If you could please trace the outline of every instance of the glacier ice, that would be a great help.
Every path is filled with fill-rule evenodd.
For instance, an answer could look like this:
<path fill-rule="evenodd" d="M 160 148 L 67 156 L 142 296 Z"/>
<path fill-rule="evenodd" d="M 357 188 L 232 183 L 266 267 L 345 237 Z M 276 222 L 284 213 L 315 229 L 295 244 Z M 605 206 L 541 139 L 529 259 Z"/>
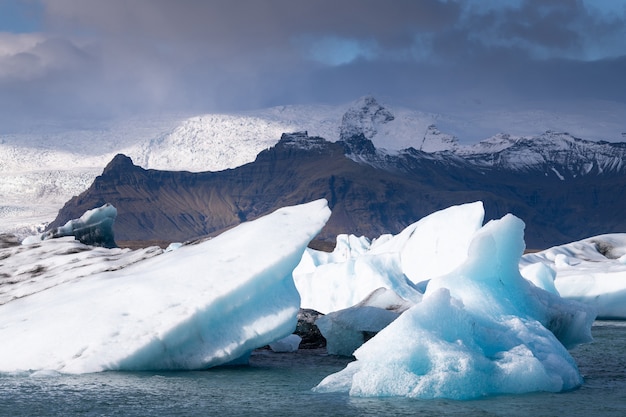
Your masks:
<path fill-rule="evenodd" d="M 294 272 L 294 280 L 302 298 L 302 307 L 326 313 L 351 307 L 360 302 L 379 287 L 388 288 L 406 300 L 417 302 L 421 300 L 418 284 L 429 279 L 451 271 L 465 260 L 472 235 L 482 226 L 484 215 L 482 201 L 450 207 L 427 216 L 409 226 L 397 235 L 384 235 L 370 243 L 366 238 L 344 235 L 338 236 L 335 250 L 330 254 L 308 249 Z"/>
<path fill-rule="evenodd" d="M 0 305 L 41 292 L 45 290 L 62 284 L 81 280 L 89 276 L 108 271 L 119 271 L 132 265 L 161 254 L 161 248 L 154 246 L 132 251 L 130 249 L 93 247 L 84 244 L 71 237 L 51 239 L 28 245 L 21 245 L 0 249 Z"/>
<path fill-rule="evenodd" d="M 43 240 L 69 236 L 73 236 L 82 243 L 93 246 L 100 246 L 108 248 L 113 248 L 117 246 L 115 242 L 113 230 L 113 224 L 117 215 L 117 209 L 110 204 L 106 203 L 103 206 L 87 211 L 78 219 L 69 220 L 64 225 L 43 233 L 36 235 L 27 237 L 23 240 L 22 244 L 31 244 Z"/>
<path fill-rule="evenodd" d="M 412 282 L 416 284 L 444 274 L 453 270 L 465 261 L 470 243 L 475 232 L 482 226 L 484 219 L 484 207 L 481 201 L 452 206 L 433 213 L 414 223 L 392 238 L 378 241 L 372 248 L 371 253 L 376 254 L 395 252 L 400 254 L 401 268 L 403 272 Z"/>
<path fill-rule="evenodd" d="M 394 291 L 381 287 L 373 292 L 361 302 L 349 308 L 329 313 L 317 319 L 315 323 L 326 340 L 328 354 L 335 355 L 349 356 L 368 339 L 387 326 L 414 304 L 397 295 Z"/>
<path fill-rule="evenodd" d="M 537 253 L 525 254 L 520 261 L 520 266 L 523 274 L 526 278 L 535 280 L 537 275 L 534 271 L 538 269 L 549 269 L 554 276 L 553 283 L 555 289 L 562 297 L 580 301 L 595 308 L 599 318 L 626 319 L 626 234 L 618 233 L 597 236 L 548 249 Z"/>
<path fill-rule="evenodd" d="M 387 253 L 374 256 L 367 254 L 346 260 L 342 262 L 334 262 L 321 264 L 308 273 L 303 273 L 301 269 L 294 271 L 294 280 L 302 300 L 302 307 L 315 310 L 325 314 L 350 307 L 358 303 L 369 295 L 373 291 L 381 287 L 391 289 L 405 299 L 416 302 L 420 300 L 422 295 L 417 288 L 403 273 L 400 267 L 399 255 L 395 253 Z"/>
<path fill-rule="evenodd" d="M 291 334 L 283 338 L 273 342 L 269 344 L 270 349 L 275 352 L 282 353 L 289 352 L 293 352 L 297 351 L 302 340 L 300 336 L 296 334 Z"/>
<path fill-rule="evenodd" d="M 295 328 L 300 299 L 292 279 L 292 271 L 298 263 L 307 244 L 321 230 L 330 215 L 326 200 L 319 200 L 308 204 L 284 208 L 252 222 L 242 224 L 212 239 L 153 256 L 117 270 L 73 275 L 75 279 L 60 282 L 50 287 L 32 270 L 31 279 L 42 284 L 40 292 L 35 287 L 28 294 L 10 299 L 0 306 L 0 372 L 51 370 L 66 373 L 81 373 L 111 370 L 199 369 L 245 360 L 252 350 L 288 336 Z M 34 245 L 17 247 L 24 253 L 38 253 L 51 245 L 57 247 L 70 243 L 67 238 L 42 241 Z M 37 264 L 38 259 L 31 259 L 31 264 Z M 15 252 L 4 260 L 9 261 Z"/>
<path fill-rule="evenodd" d="M 593 309 L 581 303 L 563 299 L 532 284 L 520 275 L 518 264 L 524 248 L 522 221 L 510 214 L 499 220 L 489 222 L 473 235 L 465 261 L 453 271 L 430 280 L 422 300 L 416 304 L 354 352 L 356 359 L 343 370 L 327 377 L 314 389 L 318 392 L 346 392 L 356 396 L 406 396 L 410 397 L 467 399 L 496 394 L 542 391 L 557 392 L 577 388 L 583 381 L 574 361 L 563 344 L 570 346 L 591 340 L 590 329 L 595 316 Z"/>
<path fill-rule="evenodd" d="M 557 289 L 556 289 L 554 281 L 556 277 L 556 271 L 544 263 L 539 262 L 523 267 L 520 270 L 522 276 L 539 288 L 543 289 L 554 294 L 560 295 Z"/>
<path fill-rule="evenodd" d="M 350 235 L 339 235 L 335 252 L 326 253 L 304 248 L 330 216 L 326 202 L 322 201 L 287 208 L 203 242 L 173 246 L 168 252 L 155 247 L 137 251 L 88 247 L 69 236 L 0 249 L 0 372 L 31 370 L 77 373 L 107 370 L 194 369 L 244 361 L 253 348 L 269 345 L 276 351 L 294 351 L 301 340 L 292 334 L 300 305 L 329 313 L 318 322 L 328 336 L 330 352 L 348 354 L 375 333 L 379 333 L 353 352 L 357 361 L 321 382 L 315 391 L 340 391 L 362 396 L 398 395 L 425 398 L 443 397 L 464 399 L 493 394 L 569 390 L 583 382 L 566 348 L 588 341 L 596 307 L 601 314 L 623 314 L 624 274 L 626 266 L 626 235 L 606 235 L 523 256 L 523 222 L 510 215 L 482 226 L 484 212 L 481 202 L 451 207 L 421 219 L 396 236 L 384 235 L 373 241 Z M 558 295 L 582 301 L 565 300 Z"/>

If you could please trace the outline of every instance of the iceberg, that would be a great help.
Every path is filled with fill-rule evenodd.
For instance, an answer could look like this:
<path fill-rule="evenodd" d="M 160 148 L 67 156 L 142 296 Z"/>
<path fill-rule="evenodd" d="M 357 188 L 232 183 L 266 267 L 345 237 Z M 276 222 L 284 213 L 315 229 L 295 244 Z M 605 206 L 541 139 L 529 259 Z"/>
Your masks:
<path fill-rule="evenodd" d="M 296 334 L 290 334 L 290 335 L 269 344 L 269 348 L 274 352 L 281 353 L 289 353 L 297 351 L 303 338 Z"/>
<path fill-rule="evenodd" d="M 595 236 L 579 241 L 554 247 L 540 252 L 525 254 L 520 261 L 520 267 L 524 276 L 533 281 L 542 280 L 550 285 L 549 279 L 541 278 L 541 269 L 550 271 L 554 288 L 562 297 L 582 302 L 591 306 L 597 310 L 598 318 L 607 319 L 626 319 L 626 234 L 620 233 Z"/>
<path fill-rule="evenodd" d="M 73 236 L 82 243 L 93 246 L 99 246 L 109 248 L 114 248 L 117 246 L 114 239 L 113 224 L 117 216 L 117 208 L 106 202 L 103 206 L 85 212 L 80 218 L 69 221 L 62 226 L 37 235 L 27 237 L 23 240 L 22 244 L 32 244 L 39 241 L 69 236 Z"/>
<path fill-rule="evenodd" d="M 414 223 L 395 236 L 384 235 L 370 243 L 365 238 L 345 235 L 338 236 L 335 250 L 330 254 L 308 249 L 294 272 L 294 280 L 302 298 L 302 307 L 316 310 L 325 314 L 354 306 L 380 287 L 391 290 L 404 299 L 416 303 L 420 301 L 422 296 L 421 285 L 431 278 L 448 273 L 464 262 L 467 257 L 467 249 L 474 234 L 483 225 L 484 209 L 481 201 L 447 208 L 431 214 Z"/>
<path fill-rule="evenodd" d="M 53 371 L 64 373 L 84 373 L 111 370 L 190 370 L 246 361 L 251 351 L 287 337 L 295 329 L 300 300 L 291 275 L 310 240 L 322 229 L 330 215 L 326 200 L 319 200 L 307 204 L 284 208 L 251 222 L 242 224 L 214 238 L 199 243 L 184 245 L 176 250 L 158 254 L 114 270 L 72 275 L 74 279 L 60 281 L 39 290 L 35 288 L 22 296 L 9 298 L 0 307 L 0 372 Z M 21 251 L 41 251 L 50 245 L 58 247 L 72 242 L 54 239 L 23 247 Z M 15 285 L 10 282 L 14 271 L 0 272 L 3 287 Z M 41 278 L 33 271 L 30 276 L 36 281 Z M 7 263 L 16 252 L 11 252 L 3 264 Z M 40 261 L 31 258 L 31 265 Z"/>
<path fill-rule="evenodd" d="M 575 363 L 566 348 L 591 340 L 590 329 L 596 314 L 591 307 L 575 301 L 565 300 L 532 284 L 521 276 L 518 265 L 524 249 L 523 233 L 524 223 L 513 215 L 507 215 L 501 219 L 491 221 L 474 233 L 464 260 L 455 270 L 437 277 L 431 276 L 423 298 L 354 352 L 355 360 L 343 370 L 328 376 L 313 389 L 317 392 L 345 392 L 355 396 L 401 396 L 421 398 L 469 399 L 490 395 L 542 391 L 557 392 L 574 389 L 583 381 Z"/>
<path fill-rule="evenodd" d="M 398 296 L 394 291 L 381 287 L 373 292 L 364 300 L 352 307 L 330 313 L 317 319 L 315 323 L 324 337 L 327 341 L 327 353 L 333 355 L 351 356 L 355 350 L 367 340 L 387 326 L 414 304 Z"/>
<path fill-rule="evenodd" d="M 401 270 L 413 283 L 417 284 L 452 271 L 466 260 L 470 243 L 476 231 L 482 227 L 484 219 L 484 207 L 481 201 L 448 207 L 433 213 L 423 218 L 404 229 L 401 233 L 389 239 L 376 241 L 371 250 L 371 254 L 396 253 L 400 254 Z"/>
<path fill-rule="evenodd" d="M 347 308 L 355 305 L 364 299 L 375 290 L 382 287 L 392 290 L 404 299 L 417 302 L 421 299 L 422 295 L 417 288 L 404 274 L 401 269 L 399 255 L 395 253 L 383 253 L 385 254 L 372 255 L 366 254 L 348 259 L 345 261 L 322 264 L 316 267 L 313 272 L 303 273 L 299 270 L 294 270 L 294 280 L 302 300 L 302 308 L 312 309 L 325 314 Z"/>

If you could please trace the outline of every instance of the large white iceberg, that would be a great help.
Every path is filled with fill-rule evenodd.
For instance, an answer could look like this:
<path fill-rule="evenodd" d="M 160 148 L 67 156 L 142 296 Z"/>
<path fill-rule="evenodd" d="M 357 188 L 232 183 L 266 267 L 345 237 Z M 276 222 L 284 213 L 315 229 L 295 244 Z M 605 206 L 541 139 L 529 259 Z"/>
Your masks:
<path fill-rule="evenodd" d="M 541 252 L 524 255 L 520 262 L 522 273 L 526 278 L 537 281 L 541 275 L 552 274 L 552 284 L 562 297 L 583 302 L 596 308 L 599 318 L 620 319 L 626 319 L 626 234 L 621 233 L 597 236 L 548 249 Z M 546 277 L 542 280 L 550 285 L 550 279 Z"/>
<path fill-rule="evenodd" d="M 288 336 L 295 328 L 300 299 L 292 279 L 292 271 L 298 263 L 307 244 L 323 227 L 330 214 L 326 201 L 320 200 L 308 204 L 281 209 L 255 221 L 243 224 L 213 239 L 194 245 L 186 245 L 175 251 L 164 253 L 120 269 L 84 276 L 13 299 L 0 306 L 0 371 L 53 370 L 66 373 L 79 373 L 116 370 L 199 369 L 246 359 L 251 350 Z M 42 241 L 30 249 L 36 250 L 49 244 L 60 244 L 53 241 Z"/>
<path fill-rule="evenodd" d="M 430 280 L 423 299 L 354 352 L 357 359 L 340 372 L 328 376 L 314 389 L 318 392 L 346 392 L 358 396 L 406 396 L 410 397 L 466 399 L 495 394 L 546 391 L 556 392 L 573 389 L 583 383 L 576 364 L 561 342 L 568 346 L 591 340 L 590 329 L 595 316 L 592 309 L 580 303 L 561 299 L 558 295 L 542 290 L 521 277 L 518 266 L 524 247 L 522 221 L 511 215 L 490 222 L 474 234 L 465 262 L 452 272 Z"/>
<path fill-rule="evenodd" d="M 469 246 L 476 231 L 482 227 L 484 219 L 484 210 L 483 203 L 479 201 L 450 207 L 433 213 L 410 225 L 397 235 L 390 239 L 376 241 L 370 252 L 372 254 L 399 253 L 402 271 L 415 285 L 454 270 L 466 260 Z"/>
<path fill-rule="evenodd" d="M 467 259 L 467 249 L 474 233 L 482 226 L 484 211 L 481 201 L 447 208 L 425 217 L 411 225 L 395 236 L 384 235 L 370 243 L 366 239 L 353 236 L 339 235 L 334 253 L 329 254 L 307 249 L 300 264 L 294 272 L 294 280 L 302 298 L 302 307 L 327 313 L 352 307 L 366 298 L 374 291 L 381 287 L 391 290 L 404 299 L 415 303 L 421 300 L 422 295 L 418 284 L 451 271 Z"/>

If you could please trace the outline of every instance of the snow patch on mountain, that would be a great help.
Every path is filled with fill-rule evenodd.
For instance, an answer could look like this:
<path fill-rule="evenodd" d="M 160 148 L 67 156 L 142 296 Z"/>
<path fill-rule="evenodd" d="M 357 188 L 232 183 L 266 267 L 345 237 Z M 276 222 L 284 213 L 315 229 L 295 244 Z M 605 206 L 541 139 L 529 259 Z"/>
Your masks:
<path fill-rule="evenodd" d="M 351 137 L 361 134 L 372 142 L 377 149 L 384 149 L 388 151 L 407 149 L 411 147 L 419 149 L 425 137 L 429 135 L 429 132 L 439 115 L 401 108 L 395 108 L 385 104 L 380 104 L 374 97 L 366 96 L 354 102 L 345 112 L 341 120 L 340 133 L 340 140 L 347 140 Z M 437 138 L 432 138 L 433 146 L 437 142 Z"/>
<path fill-rule="evenodd" d="M 434 125 L 429 125 L 421 143 L 419 150 L 426 152 L 454 151 L 458 150 L 459 146 L 458 138 L 453 135 L 443 133 Z"/>
<path fill-rule="evenodd" d="M 284 132 L 308 131 L 314 136 L 319 136 L 334 140 L 338 138 L 337 128 L 340 116 L 336 108 L 321 106 L 300 106 L 296 109 L 283 106 L 262 111 L 239 114 L 210 114 L 188 118 L 173 130 L 144 143 L 128 155 L 143 168 L 167 170 L 185 170 L 194 172 L 209 171 L 218 171 L 236 167 L 254 161 L 259 152 L 276 144 Z"/>
<path fill-rule="evenodd" d="M 394 115 L 387 109 L 381 105 L 371 96 L 367 96 L 360 99 L 351 107 L 347 110 L 343 117 L 340 132 L 340 137 L 343 141 L 355 135 L 363 134 L 366 138 L 370 140 L 378 133 L 378 126 L 391 122 L 395 119 Z"/>

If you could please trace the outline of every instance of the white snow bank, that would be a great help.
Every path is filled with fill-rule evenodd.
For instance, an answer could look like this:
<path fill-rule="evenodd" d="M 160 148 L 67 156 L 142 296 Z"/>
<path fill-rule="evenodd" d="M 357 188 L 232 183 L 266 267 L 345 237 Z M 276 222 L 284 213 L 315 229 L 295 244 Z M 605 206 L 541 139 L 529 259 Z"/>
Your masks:
<path fill-rule="evenodd" d="M 309 241 L 322 229 L 330 214 L 326 201 L 320 200 L 308 204 L 281 209 L 256 221 L 243 224 L 213 239 L 194 245 L 189 245 L 134 264 L 118 271 L 102 272 L 58 285 L 0 305 L 0 372 L 51 370 L 67 373 L 80 373 L 113 370 L 198 369 L 244 360 L 252 349 L 274 342 L 294 332 L 300 299 L 290 276 Z M 41 248 L 53 241 L 40 242 Z"/>
<path fill-rule="evenodd" d="M 599 318 L 626 319 L 626 234 L 606 234 L 551 248 L 541 252 L 524 255 L 519 263 L 525 277 L 533 280 L 536 275 L 531 270 L 542 264 L 546 268 L 550 268 L 555 272 L 554 285 L 562 297 L 580 301 L 592 306 L 596 309 Z"/>
<path fill-rule="evenodd" d="M 450 207 L 434 213 L 409 226 L 396 236 L 384 235 L 370 244 L 365 238 L 343 235 L 338 236 L 336 249 L 330 254 L 307 249 L 300 264 L 294 272 L 294 280 L 302 298 L 302 307 L 316 310 L 325 314 L 353 306 L 381 287 L 392 290 L 401 297 L 412 302 L 419 302 L 422 296 L 416 284 L 451 271 L 467 259 L 467 251 L 472 236 L 482 225 L 484 214 L 482 201 Z"/>
<path fill-rule="evenodd" d="M 523 250 L 523 222 L 512 215 L 490 222 L 474 234 L 466 261 L 451 273 L 431 280 L 422 300 L 354 352 L 357 359 L 340 372 L 328 376 L 314 389 L 318 392 L 346 392 L 358 396 L 397 396 L 466 399 L 495 394 L 546 391 L 556 392 L 575 388 L 583 382 L 574 361 L 555 334 L 568 346 L 591 340 L 590 329 L 595 316 L 587 306 L 541 290 L 521 277 L 518 266 Z"/>

